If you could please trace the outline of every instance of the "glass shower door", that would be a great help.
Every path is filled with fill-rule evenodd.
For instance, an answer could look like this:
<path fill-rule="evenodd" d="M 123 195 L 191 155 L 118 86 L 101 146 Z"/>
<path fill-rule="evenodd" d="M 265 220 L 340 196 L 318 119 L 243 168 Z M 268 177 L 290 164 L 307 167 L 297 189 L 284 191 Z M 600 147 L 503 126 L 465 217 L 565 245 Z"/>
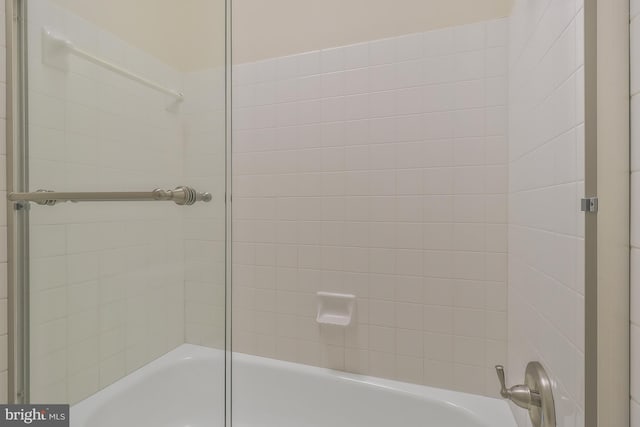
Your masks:
<path fill-rule="evenodd" d="M 132 373 L 139 375 L 165 362 L 207 353 L 210 359 L 200 380 L 207 383 L 199 396 L 177 383 L 161 384 L 139 403 L 140 408 L 166 409 L 181 396 L 203 404 L 198 408 L 174 408 L 182 414 L 159 412 L 161 419 L 188 419 L 188 412 L 214 420 L 216 425 L 224 424 L 225 272 L 225 2 L 221 0 L 184 4 L 154 2 L 46 0 L 20 2 L 24 100 L 23 132 L 15 151 L 17 244 L 25 256 L 17 256 L 16 274 L 22 295 L 22 342 L 18 341 L 18 374 L 13 392 L 22 402 L 74 404 L 98 399 L 115 383 L 126 384 Z M 126 415 L 135 409 L 118 408 Z"/>

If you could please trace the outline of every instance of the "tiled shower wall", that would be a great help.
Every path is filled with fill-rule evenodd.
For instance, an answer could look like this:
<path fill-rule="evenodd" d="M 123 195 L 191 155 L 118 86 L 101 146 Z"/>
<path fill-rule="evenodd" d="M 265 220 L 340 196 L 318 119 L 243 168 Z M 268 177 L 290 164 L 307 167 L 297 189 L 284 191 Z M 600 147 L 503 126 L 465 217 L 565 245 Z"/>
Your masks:
<path fill-rule="evenodd" d="M 234 68 L 234 207 L 233 212 L 234 350 L 309 364 L 483 394 L 495 394 L 497 387 L 493 365 L 506 362 L 507 196 L 507 21 L 497 20 L 245 64 Z M 355 293 L 358 304 L 353 324 L 344 329 L 316 324 L 316 291 Z"/>
<path fill-rule="evenodd" d="M 630 299 L 631 321 L 630 327 L 631 331 L 631 423 L 631 427 L 640 427 L 640 0 L 631 0 L 631 126 L 631 204 L 632 208 L 631 215 L 631 295 Z"/>
<path fill-rule="evenodd" d="M 514 6 L 510 24 L 509 149 L 509 294 L 508 312 L 509 374 L 514 379 L 522 378 L 527 361 L 540 359 L 554 380 L 558 425 L 582 427 L 584 423 L 583 393 L 584 389 L 584 224 L 579 201 L 583 195 L 584 165 L 584 130 L 583 15 L 582 2 L 574 0 L 548 0 L 535 2 L 518 0 Z M 530 426 L 526 412 L 514 407 L 514 411 L 521 426 Z"/>

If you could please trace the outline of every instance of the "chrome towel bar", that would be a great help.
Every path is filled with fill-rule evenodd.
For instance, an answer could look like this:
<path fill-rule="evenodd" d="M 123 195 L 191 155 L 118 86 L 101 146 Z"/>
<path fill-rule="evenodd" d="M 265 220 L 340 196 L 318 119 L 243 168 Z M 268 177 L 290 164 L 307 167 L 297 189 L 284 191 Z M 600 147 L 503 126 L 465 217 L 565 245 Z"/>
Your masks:
<path fill-rule="evenodd" d="M 211 194 L 198 192 L 191 187 L 181 186 L 173 190 L 160 189 L 156 189 L 150 192 L 57 192 L 46 190 L 39 190 L 35 192 L 28 192 L 24 193 L 16 192 L 9 193 L 7 197 L 9 201 L 18 202 L 33 202 L 42 205 L 52 206 L 59 202 L 92 202 L 115 201 L 172 201 L 179 205 L 192 205 L 197 202 L 210 202 L 212 198 Z"/>

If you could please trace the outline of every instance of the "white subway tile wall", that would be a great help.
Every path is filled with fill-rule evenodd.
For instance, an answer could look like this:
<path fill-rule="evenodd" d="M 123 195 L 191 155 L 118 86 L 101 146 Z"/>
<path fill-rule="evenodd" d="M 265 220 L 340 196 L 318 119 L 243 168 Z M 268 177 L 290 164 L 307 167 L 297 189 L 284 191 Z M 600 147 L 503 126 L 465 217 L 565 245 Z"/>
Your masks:
<path fill-rule="evenodd" d="M 234 66 L 233 156 L 234 202 L 233 214 L 234 351 L 494 396 L 498 388 L 492 365 L 506 362 L 507 312 L 507 20 L 498 20 L 289 56 Z M 347 292 L 357 295 L 357 314 L 354 324 L 344 329 L 316 325 L 316 291 Z"/>
<path fill-rule="evenodd" d="M 77 402 L 186 341 L 206 345 L 223 345 L 224 327 L 224 245 L 224 74 L 220 69 L 186 74 L 172 69 L 155 58 L 46 0 L 29 5 L 30 187 L 74 191 L 146 191 L 186 184 L 214 194 L 214 203 L 183 207 L 170 203 L 107 203 L 69 204 L 52 207 L 31 206 L 31 396 L 35 402 Z M 77 46 L 172 89 L 184 90 L 186 99 L 180 106 L 170 97 L 82 59 L 70 56 L 68 69 L 60 69 L 42 62 L 41 28 L 49 27 L 70 38 Z"/>
<path fill-rule="evenodd" d="M 510 21 L 509 76 L 509 250 L 508 335 L 509 373 L 512 383 L 522 378 L 527 361 L 541 360 L 554 380 L 558 426 L 584 426 L 584 224 L 579 202 L 583 194 L 584 166 L 584 137 L 583 6 L 581 0 L 548 0 L 536 2 L 516 0 Z M 526 412 L 514 407 L 520 426 L 530 426 Z"/>
<path fill-rule="evenodd" d="M 631 126 L 631 271 L 630 314 L 631 318 L 630 333 L 631 341 L 630 345 L 631 351 L 631 427 L 640 427 L 640 0 L 631 0 Z"/>
<path fill-rule="evenodd" d="M 7 228 L 6 213 L 6 131 L 6 108 L 5 104 L 6 82 L 6 50 L 5 27 L 5 0 L 0 0 L 0 403 L 8 402 L 8 338 L 7 283 L 7 264 L 6 239 Z"/>

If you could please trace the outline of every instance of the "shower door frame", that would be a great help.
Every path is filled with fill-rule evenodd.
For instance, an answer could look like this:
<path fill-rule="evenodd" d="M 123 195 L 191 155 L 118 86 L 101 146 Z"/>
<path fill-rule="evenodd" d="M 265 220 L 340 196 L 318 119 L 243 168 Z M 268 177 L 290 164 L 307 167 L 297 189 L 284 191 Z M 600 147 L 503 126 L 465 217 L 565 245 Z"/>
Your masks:
<path fill-rule="evenodd" d="M 630 188 L 629 40 L 629 0 L 584 0 L 585 69 L 585 197 L 598 197 L 600 210 L 585 213 L 585 295 L 585 322 L 584 419 L 585 427 L 628 427 L 630 420 L 629 382 L 630 378 L 629 294 L 630 290 Z"/>
<path fill-rule="evenodd" d="M 8 345 L 8 403 L 29 403 L 30 354 L 29 267 L 29 203 L 15 204 L 7 201 L 7 251 Z M 26 9 L 25 0 L 5 0 L 6 53 L 6 172 L 7 192 L 28 190 L 28 145 L 21 142 L 28 138 L 28 95 L 26 24 L 25 26 Z"/>
<path fill-rule="evenodd" d="M 233 58 L 232 51 L 232 0 L 225 0 L 225 148 L 226 166 L 225 175 L 226 179 L 225 186 L 225 353 L 225 396 L 224 400 L 225 422 L 225 427 L 232 427 L 232 296 L 232 73 Z"/>

